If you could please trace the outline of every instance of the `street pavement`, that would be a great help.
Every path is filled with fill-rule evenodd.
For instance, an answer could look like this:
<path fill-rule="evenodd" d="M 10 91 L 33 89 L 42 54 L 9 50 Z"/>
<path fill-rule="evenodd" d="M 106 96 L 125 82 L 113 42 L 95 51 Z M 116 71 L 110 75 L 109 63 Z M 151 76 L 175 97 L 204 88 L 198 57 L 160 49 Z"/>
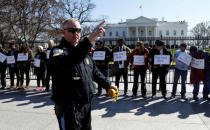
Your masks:
<path fill-rule="evenodd" d="M 192 101 L 192 86 L 187 84 L 187 97 L 190 99 L 187 101 L 180 101 L 180 84 L 178 87 L 177 98 L 173 100 L 165 100 L 161 98 L 160 92 L 157 93 L 157 97 L 153 100 L 149 97 L 151 97 L 151 84 L 147 84 L 147 99 L 143 99 L 140 95 L 140 91 L 138 92 L 139 96 L 132 98 L 132 84 L 129 84 L 129 91 L 127 96 L 123 96 L 123 84 L 120 84 L 120 95 L 117 102 L 105 96 L 105 92 L 99 97 L 94 97 L 92 105 L 92 126 L 93 130 L 210 130 L 210 101 L 203 101 L 202 97 L 202 93 L 199 94 L 200 99 L 197 101 Z M 59 130 L 56 118 L 54 112 L 54 103 L 50 99 L 51 92 L 39 92 L 32 90 L 35 86 L 36 82 L 32 80 L 30 89 L 26 91 L 20 90 L 9 90 L 11 89 L 0 90 L 0 130 Z M 168 97 L 170 96 L 172 85 L 167 85 Z M 202 92 L 202 85 L 200 90 Z"/>

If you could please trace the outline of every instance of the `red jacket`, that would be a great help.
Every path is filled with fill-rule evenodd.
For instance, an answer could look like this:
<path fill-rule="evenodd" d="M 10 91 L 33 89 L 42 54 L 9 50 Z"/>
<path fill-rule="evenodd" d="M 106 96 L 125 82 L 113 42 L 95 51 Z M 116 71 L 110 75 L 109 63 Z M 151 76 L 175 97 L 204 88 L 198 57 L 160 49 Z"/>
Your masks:
<path fill-rule="evenodd" d="M 190 80 L 191 84 L 199 83 L 199 82 L 203 81 L 204 77 L 203 76 L 203 69 L 198 69 L 191 67 L 191 69 Z M 193 58 L 202 59 L 202 57 L 198 54 L 198 55 Z"/>
<path fill-rule="evenodd" d="M 133 50 L 129 56 L 128 59 L 133 66 L 133 63 L 134 55 L 144 55 L 145 63 L 145 65 L 134 65 L 134 68 L 138 69 L 143 67 L 147 67 L 145 68 L 148 69 L 148 64 L 147 57 L 149 53 L 149 50 L 145 48 L 142 54 L 140 54 L 140 52 L 136 49 Z"/>

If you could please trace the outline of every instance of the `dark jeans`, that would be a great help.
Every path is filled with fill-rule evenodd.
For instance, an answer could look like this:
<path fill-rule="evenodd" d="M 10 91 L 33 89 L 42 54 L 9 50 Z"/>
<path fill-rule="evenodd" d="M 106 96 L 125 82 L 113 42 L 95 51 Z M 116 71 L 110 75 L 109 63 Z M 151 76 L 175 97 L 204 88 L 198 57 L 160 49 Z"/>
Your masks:
<path fill-rule="evenodd" d="M 50 70 L 48 66 L 47 68 L 46 81 L 46 89 L 49 89 L 50 85 L 49 87 L 50 77 L 51 75 L 52 77 L 52 73 L 51 68 Z"/>
<path fill-rule="evenodd" d="M 0 68 L 0 69 L 1 83 L 2 87 L 5 88 L 6 86 L 6 67 L 4 68 Z"/>
<path fill-rule="evenodd" d="M 118 73 L 117 71 L 116 74 L 116 79 L 115 84 L 118 88 L 119 90 L 119 83 L 121 75 L 123 76 L 124 82 L 124 93 L 127 93 L 128 85 L 128 70 L 123 68 L 124 69 L 119 69 Z"/>
<path fill-rule="evenodd" d="M 203 96 L 208 96 L 210 92 L 210 76 L 208 76 L 204 75 L 204 83 L 203 92 Z"/>
<path fill-rule="evenodd" d="M 20 79 L 20 75 L 19 70 L 18 68 L 9 68 L 10 80 L 11 87 L 12 86 L 14 86 L 14 76 L 16 75 L 17 80 L 16 85 L 17 86 L 19 86 Z"/>
<path fill-rule="evenodd" d="M 110 70 L 106 69 L 103 69 L 105 70 L 100 70 L 100 71 L 106 78 L 110 77 L 108 75 L 108 71 Z M 98 85 L 98 94 L 101 94 L 102 92 L 102 87 L 99 83 Z M 108 91 L 107 89 L 106 91 Z"/>
<path fill-rule="evenodd" d="M 134 68 L 134 82 L 132 92 L 133 90 L 133 95 L 137 95 L 138 85 L 139 74 L 141 77 L 141 90 L 142 96 L 145 96 L 146 94 L 145 77 L 146 73 L 146 69 L 143 68 L 137 69 Z"/>
<path fill-rule="evenodd" d="M 185 82 L 187 77 L 187 69 L 186 71 L 177 69 L 175 69 L 174 80 L 172 94 L 173 95 L 175 96 L 177 89 L 177 84 L 180 77 L 181 75 L 181 95 L 182 97 L 185 96 L 186 92 L 186 86 Z"/>
<path fill-rule="evenodd" d="M 204 80 L 203 84 L 204 82 L 203 91 L 203 95 L 204 97 L 209 95 L 210 91 L 210 77 L 209 76 L 205 76 L 204 74 Z M 198 96 L 199 91 L 200 87 L 200 82 L 198 82 L 194 84 L 193 95 L 194 96 L 196 96 L 194 97 Z"/>
<path fill-rule="evenodd" d="M 21 68 L 20 71 L 20 85 L 23 86 L 24 80 L 24 74 L 26 74 L 26 86 L 29 86 L 30 80 L 29 74 L 30 68 Z"/>
<path fill-rule="evenodd" d="M 165 70 L 165 68 L 155 68 L 157 69 L 153 69 L 152 74 L 152 95 L 156 95 L 156 87 L 158 76 L 160 79 L 160 84 L 159 84 L 161 89 L 162 95 L 165 96 L 166 96 L 166 83 L 165 78 L 168 72 L 169 71 Z"/>
<path fill-rule="evenodd" d="M 39 70 L 36 72 L 37 78 L 37 87 L 40 87 L 40 80 L 42 80 L 42 85 L 44 88 L 46 84 L 45 83 L 45 71 L 43 70 Z"/>
<path fill-rule="evenodd" d="M 71 104 L 65 105 L 55 104 L 55 112 L 59 125 L 60 130 L 92 130 L 91 125 L 91 104 Z"/>

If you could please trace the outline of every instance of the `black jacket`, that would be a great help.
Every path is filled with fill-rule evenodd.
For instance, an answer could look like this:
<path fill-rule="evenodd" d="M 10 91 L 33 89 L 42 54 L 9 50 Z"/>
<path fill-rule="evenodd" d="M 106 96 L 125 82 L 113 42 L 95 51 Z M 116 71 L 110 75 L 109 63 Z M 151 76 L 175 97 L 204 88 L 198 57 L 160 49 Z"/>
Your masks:
<path fill-rule="evenodd" d="M 34 66 L 34 72 L 36 75 L 39 71 L 43 71 L 44 72 L 46 68 L 46 54 L 43 52 L 39 53 L 36 54 L 34 59 L 37 58 L 35 59 L 40 59 L 40 67 L 38 67 Z"/>
<path fill-rule="evenodd" d="M 79 43 L 76 47 L 70 44 L 63 38 L 61 41 L 61 43 L 58 47 L 54 47 L 51 52 L 50 55 L 50 63 L 52 67 L 52 99 L 55 103 L 62 104 L 77 102 L 87 103 L 91 102 L 92 97 L 95 92 L 95 87 L 93 83 L 93 80 L 100 84 L 105 88 L 109 88 L 107 87 L 111 84 L 110 83 L 97 68 L 90 55 L 89 56 L 89 51 L 92 45 L 87 38 L 80 42 Z"/>
<path fill-rule="evenodd" d="M 96 48 L 94 51 L 94 52 L 97 51 L 105 51 L 105 60 L 97 60 L 95 61 L 97 66 L 99 69 L 100 70 L 108 69 L 109 62 L 110 62 L 112 58 L 112 54 L 109 48 L 105 47 L 101 47 L 103 48 L 98 49 L 100 48 Z"/>
<path fill-rule="evenodd" d="M 17 61 L 18 50 L 16 49 L 12 49 L 12 50 L 10 49 L 7 54 L 7 56 L 13 56 L 14 54 L 15 59 L 14 68 L 19 68 L 19 64 L 18 66 Z M 11 68 L 11 64 L 8 64 L 9 68 Z M 11 55 L 11 52 L 13 51 L 13 55 Z"/>
<path fill-rule="evenodd" d="M 2 64 L 2 62 L 0 62 L 0 70 L 3 69 L 1 70 L 5 70 L 7 66 L 6 59 L 5 60 Z M 2 49 L 0 49 L 0 52 L 5 55 L 6 55 L 6 50 Z"/>
<path fill-rule="evenodd" d="M 153 49 L 152 49 L 147 58 L 148 58 L 148 62 L 150 57 L 152 60 L 152 62 L 149 62 L 151 66 L 151 71 L 155 70 L 154 69 L 154 55 L 160 55 L 160 51 L 155 48 Z M 168 49 L 163 48 L 163 55 L 170 55 L 170 63 L 172 60 L 172 56 L 170 52 L 171 51 L 166 50 Z M 166 68 L 166 69 L 170 67 L 170 65 L 161 65 L 163 66 L 157 65 L 158 68 L 162 67 L 160 68 Z"/>

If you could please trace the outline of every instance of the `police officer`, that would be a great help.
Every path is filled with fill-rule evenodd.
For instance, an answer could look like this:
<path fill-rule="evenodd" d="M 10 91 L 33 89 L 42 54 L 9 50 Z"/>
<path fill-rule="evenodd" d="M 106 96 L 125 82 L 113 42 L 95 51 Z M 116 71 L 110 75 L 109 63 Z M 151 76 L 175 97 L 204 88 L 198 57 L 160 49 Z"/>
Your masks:
<path fill-rule="evenodd" d="M 59 124 L 60 129 L 73 130 L 91 130 L 91 100 L 94 94 L 95 88 L 93 81 L 93 77 L 96 82 L 101 84 L 105 89 L 112 88 L 116 90 L 116 87 L 110 86 L 110 83 L 102 74 L 97 68 L 90 55 L 89 54 L 92 45 L 91 43 L 98 37 L 102 35 L 105 31 L 102 26 L 104 23 L 99 24 L 90 36 L 80 41 L 81 30 L 81 26 L 79 21 L 73 18 L 64 21 L 62 31 L 64 37 L 63 37 L 59 46 L 52 49 L 50 56 L 50 63 L 53 69 L 52 76 L 52 99 L 55 103 L 55 113 L 57 117 Z"/>
<path fill-rule="evenodd" d="M 2 63 L 0 60 L 0 69 L 1 83 L 2 87 L 0 88 L 3 89 L 6 87 L 6 66 L 7 68 L 6 60 L 3 61 L 2 59 Z M 3 48 L 1 44 L 0 45 L 0 53 L 5 56 L 6 56 L 6 52 Z"/>
<path fill-rule="evenodd" d="M 165 78 L 169 70 L 170 64 L 169 65 L 155 64 L 154 63 L 154 59 L 155 55 L 168 55 L 170 56 L 170 60 L 169 63 L 171 62 L 172 56 L 170 52 L 166 49 L 164 47 L 164 42 L 159 40 L 155 40 L 156 48 L 152 49 L 148 56 L 148 59 L 151 66 L 152 76 L 152 97 L 153 99 L 156 95 L 156 89 L 157 79 L 159 76 L 160 80 L 160 86 L 163 98 L 166 99 L 167 99 L 166 96 L 166 83 Z"/>

